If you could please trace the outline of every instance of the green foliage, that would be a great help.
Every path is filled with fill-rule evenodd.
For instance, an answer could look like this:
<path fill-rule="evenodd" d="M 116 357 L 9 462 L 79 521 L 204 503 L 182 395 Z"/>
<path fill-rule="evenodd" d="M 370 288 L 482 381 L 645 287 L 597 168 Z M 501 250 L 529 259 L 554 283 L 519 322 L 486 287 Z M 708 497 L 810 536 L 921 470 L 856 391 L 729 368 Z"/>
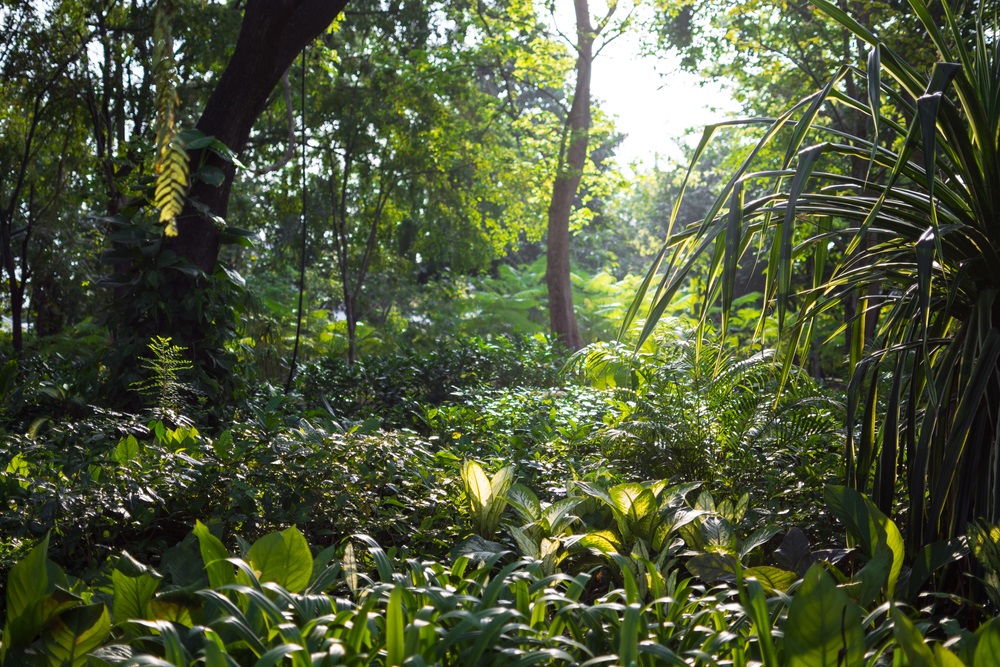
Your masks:
<path fill-rule="evenodd" d="M 986 593 L 995 607 L 1000 608 L 1000 526 L 990 525 L 980 521 L 973 521 L 968 525 L 968 538 L 970 550 L 984 571 L 983 583 Z"/>
<path fill-rule="evenodd" d="M 326 357 L 306 364 L 298 375 L 298 391 L 303 395 L 305 412 L 310 415 L 326 415 L 350 423 L 376 418 L 386 426 L 412 426 L 425 409 L 462 400 L 460 392 L 469 391 L 479 394 L 488 388 L 516 385 L 551 387 L 558 383 L 558 371 L 562 363 L 563 351 L 541 335 L 531 336 L 473 336 L 459 342 L 439 341 L 429 350 L 367 356 L 352 365 L 337 357 Z"/>
<path fill-rule="evenodd" d="M 487 539 L 491 538 L 496 531 L 508 502 L 507 495 L 514 481 L 514 470 L 510 465 L 499 470 L 492 478 L 488 477 L 480 465 L 473 460 L 465 460 L 461 467 L 461 475 L 470 509 L 470 514 L 478 535 Z"/>
<path fill-rule="evenodd" d="M 960 536 L 969 520 L 979 515 L 995 522 L 997 476 L 981 473 L 980 463 L 995 456 L 997 401 L 996 277 L 988 267 L 995 265 L 994 193 L 1000 186 L 996 141 L 1000 118 L 994 101 L 1000 81 L 996 75 L 995 16 L 978 4 L 975 15 L 958 16 L 949 5 L 936 15 L 923 0 L 908 3 L 941 61 L 925 76 L 840 7 L 822 0 L 816 3 L 821 12 L 869 49 L 867 72 L 842 66 L 820 91 L 798 102 L 766 127 L 766 133 L 726 185 L 704 220 L 672 235 L 639 294 L 643 297 L 668 249 L 676 250 L 658 287 L 640 341 L 649 335 L 665 306 L 683 286 L 700 256 L 709 256 L 710 269 L 705 292 L 706 307 L 722 300 L 724 317 L 733 299 L 736 261 L 754 247 L 766 252 L 769 269 L 765 298 L 793 352 L 785 358 L 785 373 L 811 350 L 813 327 L 823 314 L 851 299 L 858 299 L 858 310 L 845 324 L 853 341 L 849 364 L 846 480 L 860 492 L 871 490 L 876 506 L 887 513 L 901 492 L 908 507 L 906 525 L 907 552 L 913 554 L 928 542 Z M 859 131 L 830 130 L 816 119 L 826 104 L 865 119 Z M 776 170 L 755 160 L 761 150 L 782 143 L 785 156 Z M 808 260 L 814 274 L 812 286 L 794 289 L 793 272 Z M 750 201 L 743 196 L 747 182 L 766 182 L 769 191 Z M 844 92 L 840 82 L 859 75 L 867 85 Z M 888 395 L 880 395 L 880 377 L 892 374 Z M 708 128 L 696 157 L 718 127 Z M 831 247 L 842 250 L 839 261 L 828 255 Z M 859 174 L 845 165 L 868 165 Z M 875 137 L 864 134 L 863 127 L 874 128 Z"/>
<path fill-rule="evenodd" d="M 147 372 L 147 378 L 131 384 L 129 388 L 138 392 L 154 402 L 154 415 L 161 414 L 174 416 L 180 415 L 184 406 L 183 393 L 185 385 L 181 379 L 181 375 L 192 369 L 192 364 L 185 356 L 184 348 L 172 344 L 171 339 L 158 336 L 152 339 L 149 344 L 150 357 L 142 359 L 140 363 Z"/>
<path fill-rule="evenodd" d="M 818 490 L 833 479 L 839 465 L 836 449 L 842 407 L 838 395 L 822 388 L 804 373 L 797 373 L 783 385 L 773 350 L 747 356 L 732 355 L 700 339 L 697 332 L 676 323 L 634 353 L 620 344 L 595 345 L 580 352 L 573 361 L 582 375 L 598 388 L 606 388 L 611 402 L 609 412 L 594 437 L 623 470 L 635 470 L 634 474 L 711 482 L 724 495 L 750 492 L 763 507 L 776 512 L 780 506 L 807 508 L 815 524 L 815 511 L 823 506 Z"/>
<path fill-rule="evenodd" d="M 897 605 L 862 619 L 862 612 L 823 566 L 813 565 L 800 583 L 768 599 L 759 573 L 738 569 L 735 583 L 707 590 L 637 555 L 615 555 L 624 568 L 621 588 L 600 582 L 601 570 L 552 574 L 537 559 L 503 560 L 499 554 L 485 557 L 479 565 L 463 555 L 449 565 L 431 560 L 396 560 L 371 538 L 360 535 L 314 554 L 296 527 L 266 534 L 251 544 L 241 541 L 242 557 L 235 557 L 205 525 L 197 523 L 193 532 L 165 554 L 156 570 L 124 554 L 107 564 L 112 584 L 71 581 L 47 557 L 47 537 L 11 572 L 7 596 L 7 616 L 0 664 L 150 664 L 187 665 L 196 660 L 221 664 L 270 664 L 280 658 L 354 664 L 451 664 L 459 660 L 498 665 L 553 660 L 574 666 L 595 660 L 642 666 L 762 662 L 765 667 L 879 664 L 880 656 L 906 655 L 910 665 L 987 666 L 996 658 L 999 632 L 994 621 L 974 632 L 964 632 L 949 650 L 938 642 L 928 645 L 913 618 Z M 622 500 L 623 487 L 607 496 L 611 506 L 623 509 Z M 366 547 L 359 560 L 354 544 Z"/>

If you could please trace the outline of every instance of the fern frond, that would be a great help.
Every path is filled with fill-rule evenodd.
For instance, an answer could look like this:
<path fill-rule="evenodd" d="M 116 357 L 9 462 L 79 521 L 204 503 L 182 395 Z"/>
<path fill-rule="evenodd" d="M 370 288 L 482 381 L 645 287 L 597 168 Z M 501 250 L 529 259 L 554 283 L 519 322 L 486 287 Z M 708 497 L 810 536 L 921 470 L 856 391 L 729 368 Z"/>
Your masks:
<path fill-rule="evenodd" d="M 158 5 L 154 21 L 154 72 L 157 142 L 157 150 L 154 170 L 157 175 L 154 200 L 155 206 L 160 209 L 159 220 L 165 225 L 164 232 L 167 236 L 177 236 L 176 219 L 182 209 L 187 190 L 189 174 L 188 156 L 176 126 L 176 110 L 178 103 L 176 88 L 176 64 L 174 58 L 171 25 L 175 9 L 173 0 L 161 0 Z"/>

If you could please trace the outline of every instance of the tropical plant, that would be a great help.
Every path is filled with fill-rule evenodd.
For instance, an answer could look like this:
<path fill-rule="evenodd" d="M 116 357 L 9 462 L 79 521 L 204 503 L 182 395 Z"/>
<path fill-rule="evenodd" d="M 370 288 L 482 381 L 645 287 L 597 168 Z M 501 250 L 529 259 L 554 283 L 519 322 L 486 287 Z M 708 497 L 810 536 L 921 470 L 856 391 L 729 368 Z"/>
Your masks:
<path fill-rule="evenodd" d="M 640 335 L 640 345 L 703 254 L 709 256 L 708 302 L 721 300 L 723 332 L 733 300 L 735 268 L 742 255 L 762 247 L 769 265 L 765 296 L 791 351 L 784 372 L 810 349 L 812 329 L 820 317 L 847 299 L 860 299 L 856 315 L 845 323 L 852 341 L 849 365 L 846 459 L 848 485 L 870 494 L 878 508 L 889 514 L 901 493 L 907 509 L 905 533 L 910 556 L 928 542 L 961 535 L 969 519 L 980 515 L 995 523 L 999 517 L 1000 473 L 994 464 L 1000 451 L 1000 272 L 1000 238 L 996 225 L 1000 179 L 997 139 L 1000 128 L 1000 59 L 995 38 L 996 17 L 979 4 L 975 14 L 961 14 L 948 3 L 932 8 L 923 0 L 908 1 L 943 61 L 923 76 L 861 24 L 828 0 L 816 0 L 815 5 L 868 48 L 866 72 L 843 66 L 820 91 L 804 99 L 774 121 L 722 191 L 704 220 L 671 235 L 641 288 L 622 330 L 626 332 L 668 251 L 674 250 Z M 874 138 L 828 129 L 815 119 L 826 104 L 867 117 Z M 756 155 L 779 140 L 787 140 L 780 169 L 757 170 Z M 867 91 L 852 97 L 838 85 L 850 71 L 865 77 Z M 868 178 L 859 180 L 837 169 L 839 162 L 860 160 L 868 163 Z M 797 266 L 812 270 L 812 286 L 795 291 L 792 278 Z M 745 202 L 744 191 L 761 180 L 772 187 L 763 197 Z M 702 152 L 718 124 L 707 129 L 695 157 Z"/>
<path fill-rule="evenodd" d="M 800 508 L 816 526 L 816 510 L 822 507 L 821 488 L 835 479 L 840 458 L 836 452 L 843 409 L 840 396 L 820 386 L 805 373 L 796 371 L 783 385 L 773 349 L 753 354 L 733 354 L 673 319 L 634 353 L 622 344 L 595 344 L 575 355 L 573 363 L 594 387 L 607 390 L 609 410 L 593 437 L 617 466 L 640 475 L 690 481 L 701 479 L 722 495 L 752 492 L 760 509 Z"/>
<path fill-rule="evenodd" d="M 514 470 L 512 466 L 507 466 L 498 471 L 491 479 L 477 461 L 465 460 L 461 467 L 461 476 L 464 484 L 465 494 L 469 504 L 470 512 L 477 534 L 485 538 L 491 538 L 498 528 L 508 501 L 507 495 L 514 481 Z"/>

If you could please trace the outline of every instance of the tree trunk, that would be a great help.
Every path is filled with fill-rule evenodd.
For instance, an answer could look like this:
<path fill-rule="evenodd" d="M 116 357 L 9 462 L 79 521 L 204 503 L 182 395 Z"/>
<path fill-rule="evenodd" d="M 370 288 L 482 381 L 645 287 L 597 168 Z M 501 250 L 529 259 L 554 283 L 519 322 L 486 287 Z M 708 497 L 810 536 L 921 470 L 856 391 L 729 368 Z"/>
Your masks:
<path fill-rule="evenodd" d="M 237 155 L 243 150 L 256 120 L 266 107 L 270 95 L 297 55 L 329 26 L 346 5 L 347 0 L 247 0 L 244 17 L 234 53 L 212 94 L 197 125 L 201 132 L 215 137 Z M 188 202 L 177 222 L 179 235 L 166 240 L 166 246 L 191 261 L 207 274 L 213 273 L 220 246 L 220 228 Z M 207 149 L 191 153 L 192 172 L 202 164 L 218 167 L 225 175 L 222 185 L 217 187 L 197 180 L 192 184 L 189 198 L 202 204 L 213 217 L 226 218 L 230 193 L 235 174 L 235 166 Z"/>
<path fill-rule="evenodd" d="M 591 118 L 590 101 L 590 90 L 594 35 L 587 0 L 575 0 L 578 58 L 576 68 L 576 80 L 572 106 L 566 122 L 567 133 L 564 138 L 548 214 L 546 279 L 548 290 L 550 328 L 557 338 L 571 349 L 576 350 L 583 346 L 573 307 L 569 249 L 569 221 L 587 154 Z"/>
<path fill-rule="evenodd" d="M 353 366 L 356 360 L 356 338 L 357 318 L 356 303 L 355 299 L 348 297 L 345 302 L 345 318 L 347 331 L 348 345 L 348 362 L 349 366 Z"/>

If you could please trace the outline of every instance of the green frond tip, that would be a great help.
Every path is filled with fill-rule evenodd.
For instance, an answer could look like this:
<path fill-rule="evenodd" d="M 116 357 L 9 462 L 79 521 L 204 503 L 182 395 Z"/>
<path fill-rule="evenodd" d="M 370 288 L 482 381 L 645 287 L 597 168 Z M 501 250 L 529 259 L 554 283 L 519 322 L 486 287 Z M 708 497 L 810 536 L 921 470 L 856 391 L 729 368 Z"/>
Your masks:
<path fill-rule="evenodd" d="M 159 221 L 165 224 L 164 234 L 168 236 L 177 236 L 176 217 L 182 212 L 189 178 L 189 166 L 187 153 L 182 143 L 178 138 L 174 138 L 161 149 L 156 167 L 157 175 L 155 194 L 155 205 L 160 210 Z"/>
<path fill-rule="evenodd" d="M 171 30 L 171 25 L 175 9 L 174 3 L 168 0 L 159 3 L 154 22 L 154 81 L 156 92 L 156 121 L 157 149 L 154 170 L 157 175 L 154 200 L 155 206 L 160 209 L 159 220 L 164 226 L 164 235 L 177 236 L 176 218 L 183 208 L 189 176 L 188 158 L 184 144 L 176 128 L 176 109 L 178 102 L 176 89 L 177 77 Z"/>

